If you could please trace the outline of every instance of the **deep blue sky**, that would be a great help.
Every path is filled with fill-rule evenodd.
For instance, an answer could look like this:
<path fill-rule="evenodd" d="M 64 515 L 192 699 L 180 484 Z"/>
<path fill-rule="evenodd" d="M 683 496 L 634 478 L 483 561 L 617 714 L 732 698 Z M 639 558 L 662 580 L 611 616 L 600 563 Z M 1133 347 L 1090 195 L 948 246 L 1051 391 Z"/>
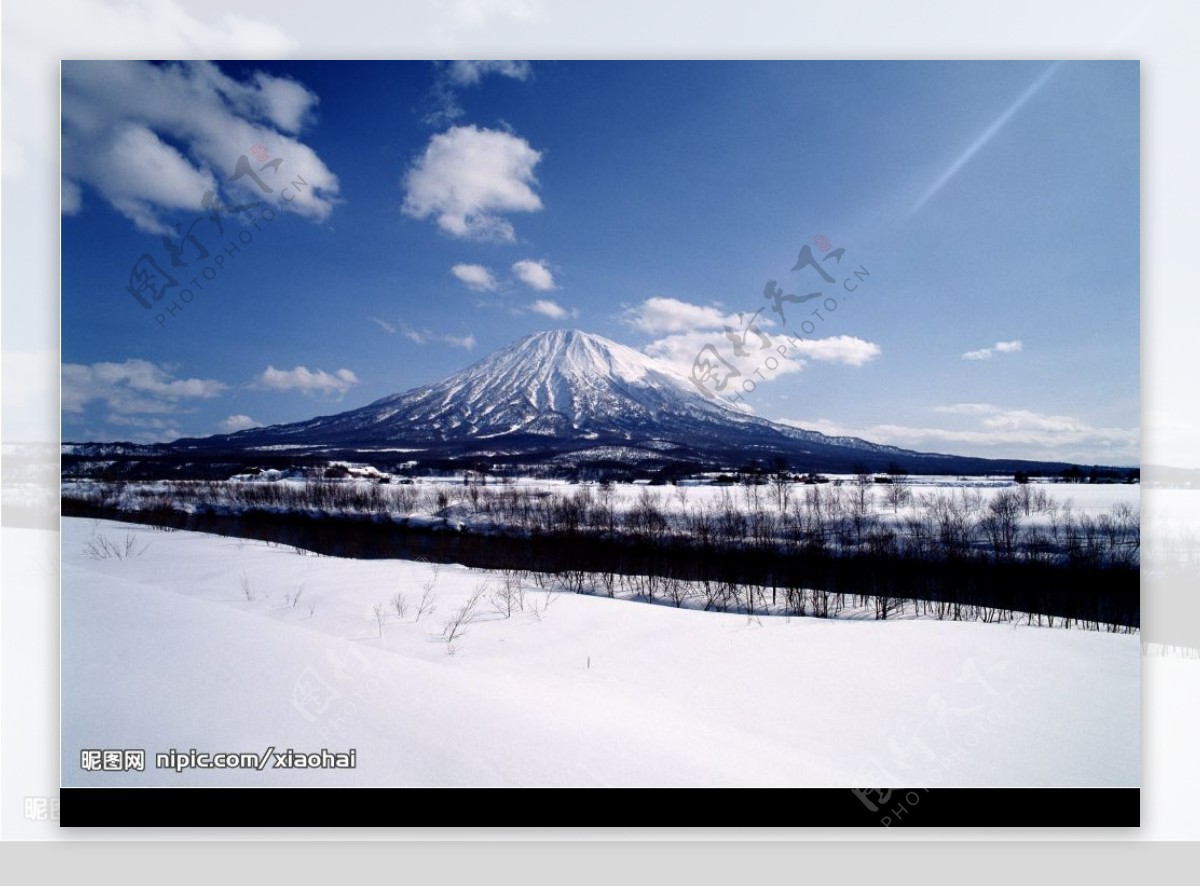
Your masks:
<path fill-rule="evenodd" d="M 764 309 L 770 335 L 792 330 L 817 304 L 789 305 L 786 330 L 761 295 L 769 278 L 794 295 L 822 287 L 814 271 L 792 272 L 800 248 L 821 233 L 846 251 L 835 277 L 862 264 L 872 275 L 792 353 L 788 369 L 744 398 L 760 415 L 919 449 L 1121 463 L 1137 462 L 1139 363 L 1139 72 L 1137 62 L 615 63 L 555 62 L 479 67 L 408 63 L 241 62 L 194 68 L 120 63 L 64 64 L 63 363 L 64 439 L 166 439 L 333 413 L 439 378 L 533 330 L 575 326 L 675 360 L 686 373 L 699 346 L 710 342 L 749 378 L 758 360 L 736 359 L 720 327 L 738 312 Z M 203 182 L 218 183 L 227 205 L 264 197 L 248 180 L 226 182 L 255 141 L 284 163 L 263 181 L 307 180 L 311 192 L 256 231 L 225 215 L 223 242 L 207 219 L 194 229 L 213 254 L 242 231 L 254 237 L 164 326 L 154 320 L 211 258 L 172 272 L 158 232 L 202 218 Z M 127 292 L 131 267 L 146 252 L 180 282 L 148 311 Z M 490 289 L 473 289 L 450 272 L 456 265 L 481 265 L 493 275 Z M 513 265 L 541 262 L 542 290 L 520 280 Z"/>

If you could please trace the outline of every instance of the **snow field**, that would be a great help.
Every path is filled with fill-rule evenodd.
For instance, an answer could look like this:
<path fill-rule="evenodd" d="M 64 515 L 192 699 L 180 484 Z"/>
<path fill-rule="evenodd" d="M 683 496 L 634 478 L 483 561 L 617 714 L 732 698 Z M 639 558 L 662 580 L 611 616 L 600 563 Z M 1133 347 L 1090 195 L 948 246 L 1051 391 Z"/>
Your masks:
<path fill-rule="evenodd" d="M 457 566 L 315 557 L 259 542 L 78 519 L 62 521 L 62 760 L 64 785 L 662 786 L 1041 786 L 1136 786 L 1139 775 L 1139 637 L 980 623 L 754 618 L 526 588 L 524 606 L 507 619 L 482 597 L 462 637 L 448 645 L 443 626 L 483 583 L 499 589 L 502 577 Z M 156 751 L 261 752 L 270 747 L 308 752 L 357 750 L 356 770 L 158 770 L 153 765 Z M 85 772 L 78 763 L 83 748 L 146 749 L 147 772 Z M 91 557 L 84 550 L 98 537 L 132 553 L 127 557 Z M 432 581 L 437 611 L 414 618 L 425 586 Z M 398 616 L 390 599 L 404 594 L 408 615 Z"/>

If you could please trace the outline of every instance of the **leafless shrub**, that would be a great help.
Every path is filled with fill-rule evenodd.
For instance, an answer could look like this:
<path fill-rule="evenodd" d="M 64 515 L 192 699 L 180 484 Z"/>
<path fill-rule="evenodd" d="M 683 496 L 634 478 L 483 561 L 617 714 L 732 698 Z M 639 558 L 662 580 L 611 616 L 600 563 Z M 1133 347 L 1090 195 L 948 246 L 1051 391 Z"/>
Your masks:
<path fill-rule="evenodd" d="M 436 594 L 435 589 L 441 567 L 436 564 L 429 564 L 431 571 L 431 576 L 422 583 L 423 592 L 418 604 L 414 622 L 419 622 L 422 616 L 431 615 L 436 611 Z"/>
<path fill-rule="evenodd" d="M 474 619 L 476 608 L 480 601 L 487 593 L 489 587 L 486 582 L 477 586 L 465 603 L 454 612 L 444 625 L 443 636 L 448 644 L 448 652 L 452 652 L 454 643 L 465 635 L 468 627 Z"/>
<path fill-rule="evenodd" d="M 531 601 L 531 607 L 533 614 L 539 622 L 549 609 L 555 600 L 554 596 L 555 592 L 547 587 L 542 596 L 540 607 L 537 600 Z"/>
<path fill-rule="evenodd" d="M 505 618 L 511 618 L 514 609 L 524 609 L 524 589 L 519 579 L 511 573 L 506 573 L 502 578 L 500 586 L 491 595 L 491 601 L 495 610 Z"/>
<path fill-rule="evenodd" d="M 84 554 L 88 557 L 96 560 L 113 559 L 121 560 L 141 556 L 148 547 L 149 543 L 138 544 L 137 536 L 130 531 L 123 540 L 113 540 L 103 534 L 94 534 L 84 548 Z"/>
<path fill-rule="evenodd" d="M 432 582 L 427 582 L 423 587 L 423 593 L 417 607 L 414 623 L 419 622 L 422 617 L 427 615 L 431 616 L 436 610 L 436 593 L 434 590 Z"/>
<path fill-rule="evenodd" d="M 305 588 L 304 584 L 300 584 L 294 593 L 285 593 L 285 601 L 291 608 L 295 608 L 303 594 Z"/>

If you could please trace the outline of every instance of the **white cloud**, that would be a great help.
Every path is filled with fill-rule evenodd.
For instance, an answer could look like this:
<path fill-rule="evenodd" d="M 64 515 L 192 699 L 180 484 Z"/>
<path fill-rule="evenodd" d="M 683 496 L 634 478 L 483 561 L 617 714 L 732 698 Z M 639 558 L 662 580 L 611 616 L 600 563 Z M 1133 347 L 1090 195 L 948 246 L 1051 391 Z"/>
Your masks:
<path fill-rule="evenodd" d="M 242 86 L 241 91 L 245 104 L 265 116 L 283 131 L 294 134 L 299 132 L 311 119 L 313 109 L 318 101 L 317 96 L 299 83 L 288 78 L 271 76 L 260 71 L 254 73 L 252 79 L 258 91 Z"/>
<path fill-rule="evenodd" d="M 721 357 L 748 379 L 752 378 L 760 383 L 803 370 L 810 361 L 833 363 L 859 367 L 878 357 L 882 350 L 874 343 L 855 337 L 843 335 L 816 339 L 794 338 L 767 330 L 763 331 L 765 338 L 761 338 L 752 333 L 744 333 L 744 327 L 731 328 L 745 353 L 738 355 L 729 334 L 723 331 L 695 331 L 665 336 L 647 345 L 645 351 L 652 356 L 668 360 L 681 372 L 689 375 L 697 358 L 706 349 L 715 349 Z"/>
<path fill-rule="evenodd" d="M 368 318 L 380 327 L 385 332 L 389 334 L 393 334 L 397 332 L 397 330 L 395 326 L 381 319 L 373 317 Z"/>
<path fill-rule="evenodd" d="M 225 433 L 231 433 L 252 428 L 262 427 L 262 423 L 256 421 L 249 416 L 244 414 L 236 414 L 228 417 L 220 422 L 218 426 L 221 431 Z"/>
<path fill-rule="evenodd" d="M 562 319 L 573 315 L 571 312 L 561 306 L 553 300 L 539 299 L 529 304 L 527 308 L 532 311 L 554 319 Z"/>
<path fill-rule="evenodd" d="M 622 314 L 623 321 L 636 330 L 652 335 L 660 335 L 666 333 L 679 333 L 699 329 L 719 329 L 724 325 L 738 322 L 735 316 L 725 314 L 716 307 L 695 305 L 671 297 L 651 297 L 634 307 L 626 309 Z"/>
<path fill-rule="evenodd" d="M 486 267 L 481 265 L 460 263 L 453 266 L 450 271 L 456 278 L 472 289 L 478 291 L 492 291 L 496 289 L 496 281 L 491 271 Z"/>
<path fill-rule="evenodd" d="M 781 340 L 798 354 L 814 360 L 840 363 L 856 367 L 862 366 L 880 355 L 881 349 L 877 344 L 852 336 L 841 335 L 817 339 L 809 339 Z"/>
<path fill-rule="evenodd" d="M 888 424 L 854 427 L 825 419 L 809 420 L 781 420 L 788 424 L 833 435 L 846 435 L 907 448 L 993 458 L 1014 458 L 1106 464 L 1134 464 L 1139 460 L 1140 432 L 1138 428 L 1097 427 L 1077 417 L 1039 413 L 1025 409 L 1009 409 L 991 404 L 965 403 L 935 407 L 934 411 L 945 415 L 965 417 L 961 427 L 925 427 Z"/>
<path fill-rule="evenodd" d="M 661 359 L 682 375 L 691 376 L 698 360 L 712 362 L 716 351 L 716 360 L 726 361 L 722 375 L 731 374 L 732 387 L 720 393 L 727 395 L 744 393 L 741 384 L 744 379 L 753 379 L 756 387 L 784 375 L 801 371 L 808 362 L 791 351 L 780 355 L 775 346 L 784 344 L 784 340 L 769 337 L 767 348 L 760 347 L 762 343 L 752 334 L 747 341 L 744 356 L 735 354 L 731 342 L 721 330 L 692 330 L 661 337 L 647 344 L 643 349 L 649 356 Z M 767 365 L 768 356 L 772 361 Z"/>
<path fill-rule="evenodd" d="M 457 86 L 469 86 L 476 85 L 487 76 L 492 74 L 525 82 L 531 76 L 532 70 L 529 61 L 497 60 L 474 61 L 470 60 L 460 60 L 449 63 L 449 80 Z"/>
<path fill-rule="evenodd" d="M 332 374 L 322 370 L 310 370 L 303 366 L 297 366 L 290 370 L 280 370 L 270 366 L 252 382 L 252 387 L 283 391 L 299 391 L 305 395 L 322 394 L 336 394 L 340 396 L 360 381 L 351 370 L 343 368 Z"/>
<path fill-rule="evenodd" d="M 512 266 L 512 270 L 519 280 L 531 288 L 538 291 L 550 291 L 556 289 L 556 285 L 553 275 L 545 261 L 526 260 L 516 261 Z"/>
<path fill-rule="evenodd" d="M 141 229 L 153 233 L 172 233 L 162 216 L 177 211 L 200 216 L 205 192 L 213 189 L 229 205 L 258 201 L 317 221 L 327 218 L 338 199 L 338 180 L 311 148 L 294 137 L 306 123 L 319 99 L 296 81 L 255 71 L 242 81 L 226 75 L 212 62 L 187 62 L 158 65 L 133 61 L 69 61 L 62 63 L 62 163 L 65 213 L 76 212 L 90 191 L 104 199 Z M 248 175 L 231 184 L 240 156 L 250 157 L 254 145 L 262 145 L 280 164 L 275 169 L 251 159 L 251 169 L 271 191 L 262 190 Z"/>
<path fill-rule="evenodd" d="M 423 153 L 404 176 L 405 198 L 401 209 L 406 214 L 419 220 L 434 216 L 439 227 L 449 235 L 460 238 L 512 242 L 515 238 L 513 227 L 500 213 L 539 211 L 544 205 L 534 190 L 537 184 L 533 171 L 542 156 L 523 139 L 507 132 L 459 125 L 433 137 Z"/>
<path fill-rule="evenodd" d="M 993 345 L 989 347 L 966 352 L 962 356 L 963 359 L 970 360 L 990 360 L 995 354 L 1012 353 L 1023 351 L 1023 343 L 1019 340 L 997 342 Z"/>
<path fill-rule="evenodd" d="M 702 365 L 718 365 L 724 360 L 721 376 L 728 375 L 731 388 L 717 392 L 723 395 L 740 394 L 785 375 L 802 371 L 810 361 L 832 362 L 858 367 L 876 358 L 882 352 L 877 344 L 855 337 L 843 335 L 821 338 L 798 338 L 777 329 L 771 319 L 760 314 L 724 313 L 719 306 L 699 305 L 668 297 L 652 297 L 622 312 L 621 319 L 633 329 L 657 337 L 642 349 L 651 356 L 664 360 L 685 376 L 691 375 L 699 360 Z M 746 389 L 738 386 L 751 380 L 756 384 Z"/>
<path fill-rule="evenodd" d="M 200 208 L 200 196 L 217 187 L 211 172 L 196 167 L 173 147 L 161 141 L 155 133 L 142 125 L 122 124 L 114 128 L 106 145 L 86 162 L 87 171 L 83 171 L 81 165 L 72 163 L 72 167 L 116 209 L 134 222 L 139 229 L 152 233 L 171 233 L 171 228 L 158 220 L 158 210 L 196 210 Z"/>
<path fill-rule="evenodd" d="M 87 404 L 96 401 L 103 403 L 112 413 L 118 415 L 178 412 L 180 400 L 215 398 L 228 387 L 218 380 L 195 378 L 175 379 L 169 367 L 138 359 L 128 359 L 122 363 L 102 362 L 90 364 L 63 364 L 62 369 L 62 386 L 61 401 L 63 412 L 81 414 Z"/>

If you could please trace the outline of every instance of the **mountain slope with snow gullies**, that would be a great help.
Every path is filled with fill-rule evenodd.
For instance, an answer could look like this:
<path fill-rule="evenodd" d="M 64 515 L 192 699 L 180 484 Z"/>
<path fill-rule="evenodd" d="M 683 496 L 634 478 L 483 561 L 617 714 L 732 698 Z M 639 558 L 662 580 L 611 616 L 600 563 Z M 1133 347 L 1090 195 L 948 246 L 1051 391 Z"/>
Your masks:
<path fill-rule="evenodd" d="M 707 416 L 732 412 L 700 396 L 687 380 L 662 363 L 610 340 L 574 331 L 555 331 L 531 335 L 497 352 L 439 383 L 383 399 L 365 408 L 356 419 L 371 417 L 376 424 L 399 418 L 449 437 L 465 434 L 476 437 L 513 433 L 602 435 L 613 432 L 628 438 L 663 414 L 680 417 Z"/>
<path fill-rule="evenodd" d="M 847 470 L 860 463 L 880 471 L 891 461 L 913 470 L 978 472 L 992 464 L 985 460 L 925 454 L 850 438 L 835 438 L 761 419 L 703 394 L 688 379 L 663 362 L 606 338 L 572 330 L 556 330 L 529 335 L 439 382 L 383 398 L 364 407 L 302 422 L 247 430 L 228 435 L 177 441 L 174 447 L 195 450 L 363 449 L 406 448 L 425 456 L 470 457 L 522 456 L 561 461 L 575 451 L 594 461 L 606 461 L 605 453 L 622 453 L 615 461 L 629 461 L 630 447 L 650 462 L 699 461 L 709 465 L 781 460 L 807 470 Z"/>

